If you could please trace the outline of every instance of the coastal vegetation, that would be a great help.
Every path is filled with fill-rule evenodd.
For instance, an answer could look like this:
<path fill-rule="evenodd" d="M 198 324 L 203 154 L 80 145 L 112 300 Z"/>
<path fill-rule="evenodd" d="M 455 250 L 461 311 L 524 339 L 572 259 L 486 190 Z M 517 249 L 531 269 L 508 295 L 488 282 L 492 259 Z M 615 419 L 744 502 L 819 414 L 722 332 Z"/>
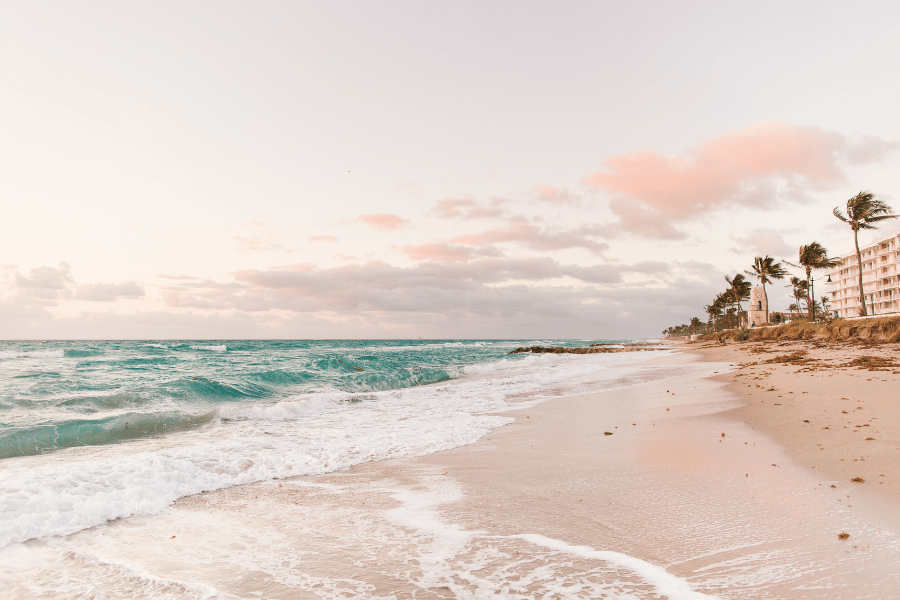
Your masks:
<path fill-rule="evenodd" d="M 815 326 L 820 314 L 831 320 L 827 294 L 817 301 L 815 295 L 815 270 L 834 268 L 842 264 L 841 260 L 828 255 L 827 249 L 819 242 L 813 241 L 799 247 L 796 264 L 785 260 L 786 264 L 803 270 L 805 277 L 791 276 L 788 287 L 794 300 L 787 308 L 790 318 L 779 312 L 769 313 L 767 284 L 783 279 L 790 274 L 782 265 L 769 255 L 755 257 L 749 269 L 732 277 L 725 276 L 728 287 L 716 296 L 712 303 L 704 307 L 707 317 L 707 324 L 700 323 L 698 318 L 694 317 L 689 325 L 681 325 L 667 328 L 661 333 L 669 337 L 680 337 L 747 328 L 750 320 L 740 302 L 749 299 L 753 285 L 743 275 L 748 275 L 758 280 L 766 300 L 765 319 L 762 325 L 777 325 L 788 321 L 797 327 Z M 846 201 L 846 215 L 836 206 L 833 211 L 834 216 L 849 226 L 853 232 L 857 259 L 860 301 L 860 316 L 868 316 L 862 271 L 862 257 L 858 240 L 858 230 L 877 229 L 876 223 L 898 217 L 886 203 L 876 198 L 871 192 L 862 191 Z M 754 339 L 752 335 L 734 331 L 730 338 Z M 805 310 L 808 321 L 798 322 Z"/>
<path fill-rule="evenodd" d="M 809 244 L 800 246 L 798 254 L 798 264 L 791 263 L 786 261 L 789 265 L 804 269 L 806 276 L 806 287 L 811 297 L 808 303 L 809 319 L 815 322 L 816 318 L 816 307 L 814 289 L 814 278 L 811 276 L 814 270 L 834 267 L 840 264 L 840 260 L 828 257 L 826 248 L 819 243 L 814 241 Z"/>
<path fill-rule="evenodd" d="M 690 324 L 684 324 L 668 328 L 661 333 L 667 337 L 685 337 L 698 334 L 708 333 L 716 330 L 711 325 L 702 322 L 697 316 L 691 319 Z"/>
<path fill-rule="evenodd" d="M 799 319 L 778 327 L 761 327 L 749 329 L 735 329 L 710 333 L 701 336 L 700 340 L 724 342 L 733 341 L 783 341 L 806 340 L 825 342 L 857 342 L 865 344 L 900 343 L 900 316 L 891 316 L 856 321 L 852 320 L 836 319 L 826 322 L 813 323 L 805 319 Z"/>

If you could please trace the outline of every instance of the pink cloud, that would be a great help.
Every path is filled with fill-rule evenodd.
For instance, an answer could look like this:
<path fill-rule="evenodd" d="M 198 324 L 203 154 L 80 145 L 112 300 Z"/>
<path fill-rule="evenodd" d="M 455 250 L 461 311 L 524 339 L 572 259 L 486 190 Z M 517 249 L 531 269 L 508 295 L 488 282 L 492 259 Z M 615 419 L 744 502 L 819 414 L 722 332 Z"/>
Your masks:
<path fill-rule="evenodd" d="M 538 184 L 536 185 L 537 193 L 537 197 L 539 200 L 553 204 L 566 204 L 579 205 L 581 202 L 581 197 L 571 192 L 566 188 L 559 188 Z"/>
<path fill-rule="evenodd" d="M 444 242 L 438 242 L 412 246 L 406 246 L 400 249 L 410 258 L 415 261 L 453 262 L 458 261 L 467 261 L 477 257 L 501 257 L 502 253 L 495 248 L 474 248 L 467 246 L 455 245 Z"/>
<path fill-rule="evenodd" d="M 66 290 L 69 284 L 74 282 L 71 272 L 71 268 L 69 264 L 65 262 L 61 262 L 58 268 L 43 266 L 30 270 L 28 275 L 24 276 L 17 271 L 14 276 L 16 285 L 21 288 L 25 288 L 43 290 Z"/>
<path fill-rule="evenodd" d="M 277 242 L 277 236 L 269 237 L 263 237 L 259 236 L 249 237 L 233 236 L 232 238 L 237 244 L 238 251 L 243 252 L 258 252 L 280 250 L 284 246 Z"/>
<path fill-rule="evenodd" d="M 251 222 L 250 225 L 257 233 L 256 235 L 246 236 L 233 236 L 232 238 L 236 243 L 239 251 L 245 253 L 271 251 L 283 249 L 278 232 L 265 223 L 259 222 Z"/>
<path fill-rule="evenodd" d="M 164 296 L 164 301 L 168 306 L 176 308 L 215 308 L 218 306 L 208 300 L 201 298 L 176 292 L 172 292 Z"/>
<path fill-rule="evenodd" d="M 71 298 L 73 294 L 69 285 L 74 285 L 75 281 L 72 275 L 70 265 L 62 261 L 57 268 L 44 266 L 29 270 L 28 276 L 15 271 L 12 278 L 15 286 L 18 290 L 18 301 L 25 305 L 37 304 L 47 306 L 55 306 L 58 299 Z"/>
<path fill-rule="evenodd" d="M 548 257 L 524 258 L 480 258 L 469 261 L 451 259 L 444 261 L 429 261 L 408 267 L 397 267 L 378 260 L 360 264 L 295 271 L 287 268 L 239 271 L 231 287 L 195 285 L 190 291 L 171 294 L 165 299 L 171 306 L 184 307 L 230 309 L 252 312 L 279 310 L 298 312 L 330 311 L 336 314 L 357 315 L 373 310 L 385 316 L 390 313 L 471 316 L 489 308 L 504 313 L 511 311 L 543 315 L 549 309 L 543 292 L 528 282 L 563 285 L 565 304 L 577 297 L 597 299 L 597 288 L 571 288 L 571 279 L 592 286 L 624 286 L 631 289 L 640 289 L 645 284 L 626 284 L 624 276 L 638 272 L 644 280 L 646 275 L 666 273 L 671 269 L 666 263 L 602 264 L 587 266 L 561 264 Z"/>
<path fill-rule="evenodd" d="M 750 125 L 742 130 L 727 132 L 679 155 L 664 155 L 654 150 L 639 150 L 606 159 L 606 169 L 585 177 L 581 183 L 605 190 L 612 196 L 611 210 L 621 220 L 621 229 L 653 237 L 684 237 L 674 224 L 715 210 L 736 206 L 761 208 L 778 204 L 784 200 L 803 201 L 807 199 L 805 190 L 825 190 L 845 181 L 844 164 L 878 161 L 897 146 L 874 138 L 851 139 L 836 133 L 813 127 L 801 127 L 775 122 Z"/>
<path fill-rule="evenodd" d="M 277 270 L 290 272 L 297 273 L 301 273 L 311 271 L 315 269 L 316 265 L 313 263 L 306 262 L 304 263 L 298 263 L 277 267 Z"/>
<path fill-rule="evenodd" d="M 197 277 L 185 275 L 171 275 L 167 274 L 157 273 L 155 277 L 164 279 L 175 280 L 194 280 L 198 279 Z"/>
<path fill-rule="evenodd" d="M 732 238 L 737 245 L 731 251 L 744 255 L 748 254 L 748 250 L 758 254 L 770 254 L 774 256 L 792 256 L 797 250 L 785 242 L 783 237 L 779 232 L 769 229 L 755 229 L 748 232 L 746 236 Z"/>
<path fill-rule="evenodd" d="M 309 242 L 335 242 L 339 241 L 338 238 L 333 235 L 329 234 L 318 235 L 310 236 L 308 239 Z"/>
<path fill-rule="evenodd" d="M 393 231 L 409 224 L 409 221 L 395 214 L 381 213 L 376 213 L 372 214 L 362 214 L 357 217 L 358 221 L 383 231 Z"/>
<path fill-rule="evenodd" d="M 436 216 L 447 219 L 460 219 L 464 220 L 486 218 L 495 218 L 501 216 L 503 213 L 502 205 L 507 202 L 501 198 L 492 198 L 490 205 L 484 205 L 479 203 L 472 197 L 467 195 L 462 198 L 447 198 L 439 200 L 434 207 L 433 211 Z"/>
<path fill-rule="evenodd" d="M 549 231 L 532 224 L 521 221 L 513 221 L 506 225 L 495 227 L 481 233 L 458 236 L 450 241 L 458 243 L 479 246 L 505 242 L 520 243 L 535 250 L 546 251 L 560 250 L 579 247 L 584 248 L 596 254 L 601 253 L 609 248 L 608 243 L 597 241 L 595 238 L 603 234 L 604 228 L 597 226 L 583 226 L 575 230 Z"/>
<path fill-rule="evenodd" d="M 82 300 L 98 302 L 112 302 L 123 298 L 132 299 L 143 297 L 145 294 L 144 288 L 133 281 L 129 281 L 118 284 L 108 284 L 104 283 L 88 284 L 79 286 L 76 296 L 77 300 Z"/>

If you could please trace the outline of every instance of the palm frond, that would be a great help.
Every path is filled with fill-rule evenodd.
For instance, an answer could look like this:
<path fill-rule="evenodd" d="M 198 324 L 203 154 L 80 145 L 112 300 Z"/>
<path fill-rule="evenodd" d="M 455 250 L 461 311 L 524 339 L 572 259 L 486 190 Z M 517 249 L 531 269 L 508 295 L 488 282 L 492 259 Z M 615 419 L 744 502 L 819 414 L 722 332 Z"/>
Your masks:
<path fill-rule="evenodd" d="M 867 222 L 876 222 L 900 217 L 900 215 L 888 214 L 881 215 L 870 217 Z"/>
<path fill-rule="evenodd" d="M 891 207 L 884 202 L 878 199 L 870 192 L 863 191 L 848 200 L 846 204 L 847 214 L 846 218 L 837 207 L 833 212 L 834 216 L 844 222 L 849 224 L 854 231 L 861 229 L 873 229 L 872 223 L 890 218 L 895 218 L 899 215 L 891 215 Z"/>

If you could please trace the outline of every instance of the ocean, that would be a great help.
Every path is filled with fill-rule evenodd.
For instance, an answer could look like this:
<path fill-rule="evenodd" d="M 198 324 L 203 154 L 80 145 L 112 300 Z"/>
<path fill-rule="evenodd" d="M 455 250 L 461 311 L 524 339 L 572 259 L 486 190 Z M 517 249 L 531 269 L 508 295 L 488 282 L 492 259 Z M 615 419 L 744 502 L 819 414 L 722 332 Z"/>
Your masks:
<path fill-rule="evenodd" d="M 119 518 L 160 513 L 180 497 L 259 481 L 331 472 L 369 461 L 419 455 L 468 444 L 510 420 L 496 414 L 526 399 L 531 402 L 580 384 L 586 386 L 603 377 L 610 366 L 636 360 L 627 354 L 591 355 L 592 360 L 566 355 L 507 354 L 515 347 L 533 345 L 582 346 L 591 343 L 614 344 L 623 340 L 442 340 L 224 341 L 77 341 L 0 343 L 0 545 L 69 534 Z"/>
<path fill-rule="evenodd" d="M 665 347 L 651 353 L 508 354 L 518 346 L 616 345 L 628 340 L 523 340 L 219 341 L 0 342 L 0 598 L 56 600 L 145 599 L 155 600 L 341 598 L 598 598 L 695 600 L 761 598 L 887 598 L 897 589 L 900 538 L 848 483 L 824 481 L 816 471 L 792 463 L 781 448 L 745 423 L 723 416 L 742 402 L 711 377 L 733 367 L 725 363 L 704 363 Z M 853 533 L 849 544 L 835 537 L 841 531 Z"/>

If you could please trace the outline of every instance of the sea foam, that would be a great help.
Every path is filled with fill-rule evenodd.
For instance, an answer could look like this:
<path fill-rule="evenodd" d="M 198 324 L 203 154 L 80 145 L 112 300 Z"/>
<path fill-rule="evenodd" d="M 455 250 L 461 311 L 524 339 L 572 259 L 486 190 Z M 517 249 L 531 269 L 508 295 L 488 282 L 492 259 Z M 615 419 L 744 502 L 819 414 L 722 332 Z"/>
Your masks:
<path fill-rule="evenodd" d="M 19 352 L 11 351 L 0 351 L 0 359 L 31 358 L 60 358 L 64 357 L 64 350 L 48 350 L 44 351 L 23 351 Z"/>
<path fill-rule="evenodd" d="M 497 413 L 543 399 L 543 386 L 552 385 L 554 395 L 610 385 L 621 385 L 622 376 L 644 368 L 631 365 L 646 358 L 642 353 L 606 355 L 538 355 L 519 360 L 506 360 L 484 368 L 476 375 L 440 384 L 366 393 L 331 391 L 294 398 L 268 406 L 220 408 L 221 422 L 216 426 L 118 445 L 96 447 L 89 452 L 76 448 L 45 455 L 6 459 L 0 472 L 0 546 L 33 538 L 64 535 L 114 519 L 141 514 L 159 514 L 180 497 L 261 480 L 327 473 L 372 460 L 421 455 L 470 443 L 511 420 Z"/>

